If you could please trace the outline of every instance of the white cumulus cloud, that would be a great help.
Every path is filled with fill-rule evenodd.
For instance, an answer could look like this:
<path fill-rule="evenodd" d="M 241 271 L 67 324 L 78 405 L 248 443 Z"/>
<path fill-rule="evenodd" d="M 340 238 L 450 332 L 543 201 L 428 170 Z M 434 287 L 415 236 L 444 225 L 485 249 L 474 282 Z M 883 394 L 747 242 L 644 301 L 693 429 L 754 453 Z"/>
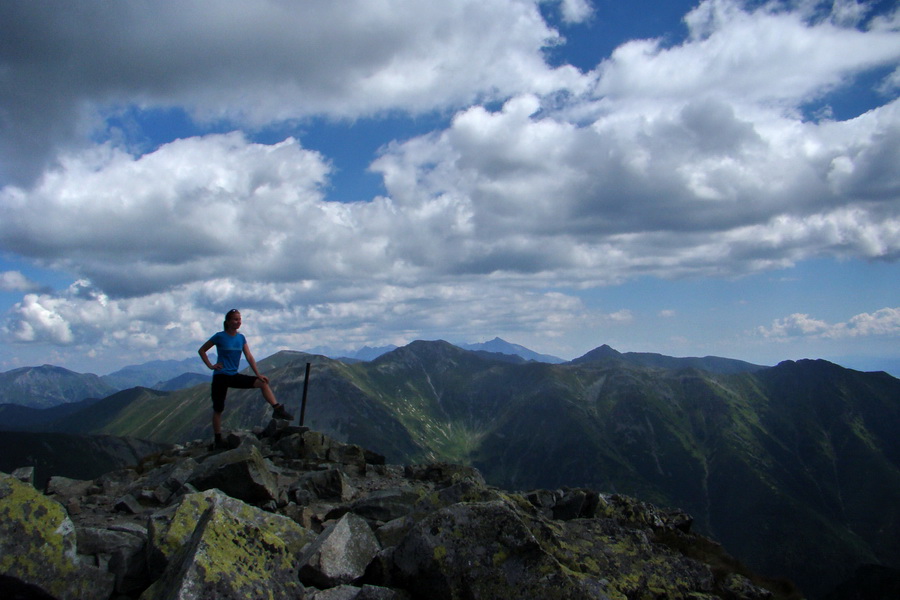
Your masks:
<path fill-rule="evenodd" d="M 811 318 L 808 314 L 796 313 L 782 319 L 777 320 L 769 327 L 759 327 L 758 332 L 766 338 L 816 337 L 830 339 L 841 339 L 857 337 L 880 336 L 895 336 L 900 334 L 900 308 L 889 308 L 879 309 L 873 313 L 862 313 L 853 317 L 846 322 L 832 323 L 817 319 Z"/>
<path fill-rule="evenodd" d="M 2 271 L 0 274 L 0 291 L 15 292 L 30 292 L 39 290 L 41 286 L 18 271 Z"/>
<path fill-rule="evenodd" d="M 318 115 L 352 119 L 397 110 L 416 113 L 447 109 L 527 91 L 546 93 L 580 84 L 582 77 L 572 66 L 547 67 L 541 50 L 560 41 L 560 35 L 542 20 L 536 1 L 460 0 L 452 2 L 337 0 L 326 2 L 282 2 L 274 0 L 228 0 L 214 5 L 198 0 L 154 3 L 32 2 L 13 0 L 0 3 L 0 70 L 5 91 L 0 97 L 3 133 L 0 148 L 1 174 L 26 182 L 54 157 L 56 146 L 74 144 L 109 110 L 134 103 L 145 109 L 181 107 L 200 121 L 226 120 L 252 128 Z M 576 19 L 586 11 L 584 2 L 565 0 L 564 13 Z"/>

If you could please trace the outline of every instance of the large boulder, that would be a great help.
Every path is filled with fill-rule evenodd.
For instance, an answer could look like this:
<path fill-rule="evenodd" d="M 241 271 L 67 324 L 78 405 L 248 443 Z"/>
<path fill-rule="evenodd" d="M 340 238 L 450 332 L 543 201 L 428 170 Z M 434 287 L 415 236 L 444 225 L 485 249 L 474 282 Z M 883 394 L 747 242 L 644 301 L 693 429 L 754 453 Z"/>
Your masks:
<path fill-rule="evenodd" d="M 314 540 L 314 535 L 290 519 L 263 511 L 215 490 L 185 495 L 175 509 L 155 514 L 151 520 L 150 547 L 151 570 L 155 571 L 164 566 L 163 574 L 141 596 L 141 600 L 173 600 L 187 598 L 194 600 L 243 600 L 247 598 L 302 598 L 303 588 L 297 578 L 298 560 L 302 548 Z"/>
<path fill-rule="evenodd" d="M 738 563 L 725 553 L 721 546 L 704 537 L 689 533 L 691 518 L 679 511 L 669 511 L 623 496 L 585 495 L 589 503 L 573 502 L 583 511 L 588 504 L 596 515 L 592 517 L 573 517 L 572 500 L 581 496 L 581 491 L 564 491 L 559 497 L 566 513 L 563 517 L 549 520 L 527 510 L 531 504 L 522 505 L 522 516 L 545 549 L 549 552 L 569 571 L 584 579 L 602 581 L 604 593 L 611 598 L 665 597 L 670 600 L 693 600 L 704 597 L 732 598 L 746 600 L 771 600 L 773 593 L 759 587 L 739 572 L 732 572 Z"/>
<path fill-rule="evenodd" d="M 279 493 L 277 482 L 268 465 L 256 446 L 246 445 L 233 450 L 227 451 L 209 458 L 199 465 L 186 481 L 200 491 L 216 488 L 230 496 L 251 504 L 262 504 L 278 499 Z"/>
<path fill-rule="evenodd" d="M 380 550 L 380 544 L 368 524 L 360 517 L 348 512 L 336 522 L 328 526 L 305 552 L 301 560 L 300 577 L 304 583 L 321 588 L 329 588 L 353 582 L 364 575 L 367 567 Z"/>
<path fill-rule="evenodd" d="M 747 599 L 762 598 L 748 593 L 742 594 L 728 593 L 709 565 L 691 559 L 657 541 L 651 529 L 630 527 L 611 519 L 596 518 L 592 519 L 577 519 L 551 523 L 545 545 L 566 568 L 585 576 L 603 580 L 606 594 L 614 598 L 632 598 L 655 597 L 663 592 L 668 600 L 692 600 L 698 596 Z M 756 589 L 749 582 L 748 589 Z"/>
<path fill-rule="evenodd" d="M 111 573 L 80 563 L 77 554 L 77 538 L 75 527 L 62 505 L 38 492 L 35 488 L 9 475 L 0 473 L 0 580 L 8 593 L 13 590 L 30 590 L 26 597 L 41 597 L 41 595 L 69 600 L 93 600 L 97 598 L 108 598 L 113 592 L 115 577 Z"/>
<path fill-rule="evenodd" d="M 598 582 L 574 576 L 543 548 L 513 506 L 501 500 L 481 503 L 461 503 L 444 508 L 419 522 L 396 548 L 392 555 L 396 577 L 402 585 L 416 596 L 444 600 L 460 598 L 510 598 L 544 600 L 563 599 L 605 599 Z"/>

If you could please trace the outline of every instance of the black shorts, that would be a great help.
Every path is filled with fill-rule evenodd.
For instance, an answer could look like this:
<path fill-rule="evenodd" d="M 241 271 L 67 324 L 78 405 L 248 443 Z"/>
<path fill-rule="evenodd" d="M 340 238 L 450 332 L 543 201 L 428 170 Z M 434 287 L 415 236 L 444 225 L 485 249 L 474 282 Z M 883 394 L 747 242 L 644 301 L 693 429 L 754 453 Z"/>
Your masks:
<path fill-rule="evenodd" d="M 223 412 L 228 388 L 247 389 L 254 388 L 258 377 L 238 373 L 233 375 L 223 374 L 214 374 L 212 378 L 211 389 L 211 395 L 214 412 Z"/>

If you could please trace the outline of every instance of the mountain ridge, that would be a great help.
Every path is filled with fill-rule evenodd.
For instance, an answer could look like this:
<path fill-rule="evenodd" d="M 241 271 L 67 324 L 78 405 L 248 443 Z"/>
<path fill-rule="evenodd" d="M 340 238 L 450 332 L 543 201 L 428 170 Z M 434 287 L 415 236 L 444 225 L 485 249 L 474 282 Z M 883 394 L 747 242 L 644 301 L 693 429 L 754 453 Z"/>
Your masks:
<path fill-rule="evenodd" d="M 785 361 L 773 367 L 728 363 L 716 373 L 677 359 L 667 368 L 644 356 L 630 357 L 603 346 L 579 360 L 558 364 L 510 360 L 508 355 L 466 350 L 443 341 L 417 341 L 367 362 L 348 363 L 288 350 L 259 361 L 280 400 L 298 412 L 306 361 L 312 365 L 307 422 L 344 442 L 362 443 L 396 462 L 454 462 L 476 466 L 490 483 L 506 489 L 585 487 L 632 495 L 662 506 L 676 506 L 694 515 L 698 527 L 722 541 L 730 551 L 761 573 L 789 576 L 816 595 L 850 576 L 858 564 L 898 561 L 898 531 L 883 523 L 900 523 L 900 449 L 892 434 L 900 425 L 897 403 L 900 381 L 885 373 L 864 373 L 819 360 Z M 96 432 L 174 442 L 209 437 L 209 390 L 200 386 L 169 394 L 103 405 L 114 413 Z M 225 428 L 246 429 L 264 423 L 271 413 L 256 392 L 235 390 L 228 397 Z M 753 525 L 768 522 L 767 532 Z"/>
<path fill-rule="evenodd" d="M 209 377 L 209 369 L 194 357 L 180 360 L 156 360 L 134 365 L 129 365 L 106 375 L 100 376 L 102 380 L 118 391 L 135 387 L 145 387 L 150 388 L 171 386 L 173 381 L 191 374 Z"/>
<path fill-rule="evenodd" d="M 17 404 L 34 408 L 45 408 L 63 403 L 93 398 L 101 398 L 119 391 L 139 387 L 168 391 L 176 391 L 206 382 L 210 376 L 209 370 L 194 357 L 180 360 L 156 360 L 124 367 L 106 375 L 99 376 L 89 373 L 79 373 L 51 365 L 39 367 L 23 367 L 0 374 L 0 404 Z M 569 362 L 551 355 L 537 353 L 523 346 L 496 337 L 488 342 L 473 344 L 452 344 L 462 349 L 501 356 L 508 362 L 533 361 L 551 364 L 575 363 L 591 360 L 601 354 L 635 364 L 673 368 L 680 366 L 691 366 L 719 372 L 754 370 L 762 367 L 734 359 L 718 357 L 680 358 L 651 353 L 620 353 L 605 345 Z M 398 348 L 391 345 L 378 348 L 364 347 L 355 352 L 327 356 L 343 362 L 370 362 Z M 44 380 L 49 380 L 48 373 L 67 379 L 65 391 L 52 391 L 49 381 L 31 390 L 21 385 L 23 380 L 41 380 L 41 372 Z"/>
<path fill-rule="evenodd" d="M 496 337 L 488 342 L 478 343 L 457 344 L 459 347 L 469 350 L 480 351 L 519 356 L 526 360 L 531 360 L 553 364 L 557 364 L 567 362 L 563 359 L 552 355 L 538 353 L 518 344 L 514 344 L 500 338 L 500 337 Z"/>
<path fill-rule="evenodd" d="M 103 381 L 99 376 L 90 373 L 80 374 L 61 367 L 46 364 L 38 367 L 23 367 L 0 373 L 0 404 L 17 404 L 34 407 L 45 408 L 95 397 L 103 397 L 117 390 Z"/>
<path fill-rule="evenodd" d="M 729 374 L 758 371 L 767 367 L 740 360 L 716 356 L 694 357 L 672 357 L 656 353 L 642 352 L 631 352 L 621 353 L 605 344 L 571 361 L 571 363 L 576 364 L 604 359 L 622 360 L 631 364 L 668 369 L 695 368 L 716 373 L 725 373 Z"/>

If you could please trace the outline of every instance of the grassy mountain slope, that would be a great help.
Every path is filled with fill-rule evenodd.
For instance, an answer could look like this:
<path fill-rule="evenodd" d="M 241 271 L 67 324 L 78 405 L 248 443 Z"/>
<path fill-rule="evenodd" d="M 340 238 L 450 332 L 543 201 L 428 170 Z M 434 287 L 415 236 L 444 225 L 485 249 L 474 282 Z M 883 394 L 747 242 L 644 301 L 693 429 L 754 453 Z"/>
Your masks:
<path fill-rule="evenodd" d="M 210 375 L 208 372 L 204 374 L 194 373 L 184 373 L 168 380 L 158 382 L 152 386 L 152 389 L 163 391 L 175 391 L 210 382 Z"/>
<path fill-rule="evenodd" d="M 897 564 L 900 558 L 897 546 L 900 463 L 892 432 L 899 426 L 900 381 L 886 375 L 859 373 L 820 361 L 788 362 L 773 368 L 735 369 L 726 364 L 719 374 L 694 368 L 669 369 L 644 367 L 614 356 L 567 365 L 509 364 L 478 357 L 439 342 L 415 343 L 358 368 L 366 373 L 373 393 L 380 394 L 409 429 L 418 425 L 419 443 L 429 456 L 471 462 L 494 484 L 514 489 L 582 486 L 632 494 L 660 504 L 681 507 L 697 517 L 699 525 L 762 572 L 792 575 L 811 592 L 821 593 L 851 574 L 857 563 Z"/>
<path fill-rule="evenodd" d="M 136 431 L 134 437 L 153 440 L 153 436 L 139 435 L 141 422 L 148 421 L 143 409 L 165 401 L 166 393 L 141 387 L 137 387 L 118 392 L 90 404 L 76 413 L 62 417 L 48 424 L 47 430 L 74 433 L 113 433 L 119 431 Z M 127 415 L 136 414 L 140 415 L 134 419 L 129 419 Z"/>
<path fill-rule="evenodd" d="M 900 442 L 896 433 L 900 424 L 900 381 L 884 373 L 860 373 L 823 361 L 786 362 L 758 375 L 758 381 L 768 403 L 759 411 L 761 424 L 767 435 L 766 455 L 771 462 L 769 472 L 778 475 L 778 495 L 797 507 L 795 511 L 809 519 L 805 528 L 787 513 L 781 513 L 781 527 L 796 529 L 798 545 L 794 552 L 805 551 L 807 555 L 794 559 L 796 568 L 808 571 L 811 578 L 817 575 L 810 566 L 818 559 L 825 563 L 833 563 L 841 552 L 873 557 L 867 562 L 900 565 L 900 539 L 897 534 L 900 502 Z M 801 543 L 802 535 L 814 526 L 830 536 L 831 541 L 816 548 L 810 542 Z M 759 563 L 770 559 L 760 555 Z"/>
<path fill-rule="evenodd" d="M 491 484 L 511 489 L 583 487 L 632 495 L 657 504 L 684 509 L 696 518 L 698 527 L 724 543 L 727 549 L 761 573 L 790 576 L 814 598 L 848 577 L 862 563 L 900 564 L 900 442 L 894 434 L 900 427 L 900 381 L 883 373 L 859 373 L 822 361 L 789 362 L 768 368 L 702 359 L 713 371 L 696 368 L 697 363 L 661 361 L 658 357 L 628 357 L 605 347 L 567 364 L 510 361 L 501 355 L 466 351 L 445 342 L 414 342 L 367 363 L 349 364 L 296 352 L 281 352 L 261 362 L 280 401 L 299 417 L 305 362 L 313 363 L 305 423 L 342 441 L 356 442 L 400 463 L 441 460 L 477 465 Z M 163 395 L 144 391 L 126 399 L 93 406 L 94 416 L 84 417 L 84 430 L 174 443 L 210 436 L 208 385 Z M 224 426 L 247 429 L 266 423 L 271 413 L 256 390 L 229 392 Z"/>

